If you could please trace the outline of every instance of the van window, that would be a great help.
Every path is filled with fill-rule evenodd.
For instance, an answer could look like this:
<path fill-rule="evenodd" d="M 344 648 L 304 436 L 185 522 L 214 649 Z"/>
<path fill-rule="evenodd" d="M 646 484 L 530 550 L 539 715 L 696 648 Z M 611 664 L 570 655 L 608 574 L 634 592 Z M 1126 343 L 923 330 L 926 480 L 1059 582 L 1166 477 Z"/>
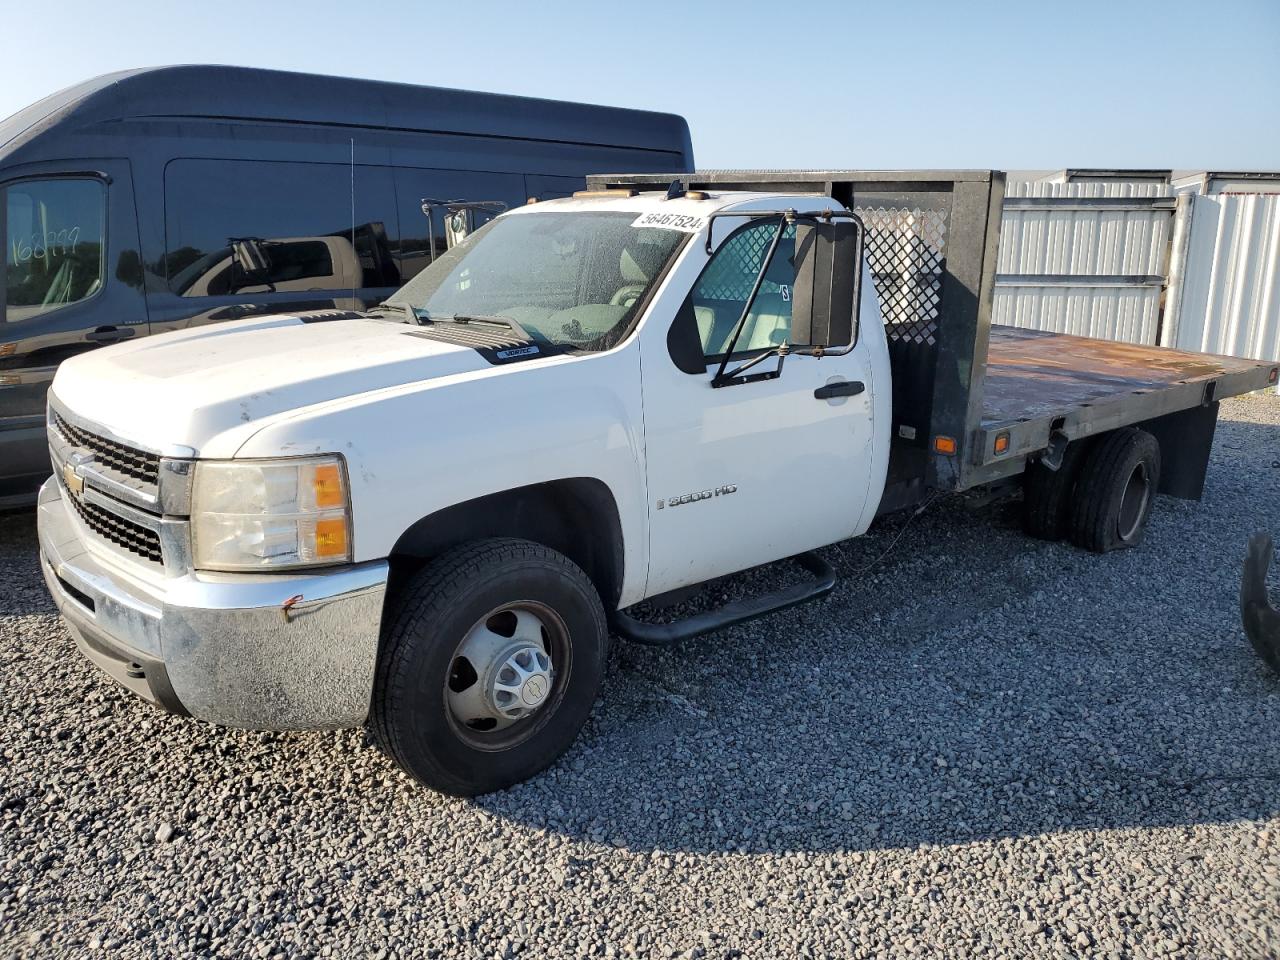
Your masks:
<path fill-rule="evenodd" d="M 342 240 L 256 241 L 237 240 L 237 244 L 251 243 L 262 259 L 266 269 L 247 269 L 231 249 L 213 255 L 221 259 L 211 265 L 206 257 L 189 267 L 174 279 L 173 287 L 185 296 L 220 296 L 251 292 L 275 292 L 318 289 L 325 289 L 332 279 L 346 276 L 336 265 L 328 244 L 332 243 L 345 250 L 346 244 Z"/>
<path fill-rule="evenodd" d="M 165 172 L 166 255 L 159 271 L 168 278 L 170 290 L 183 296 L 211 296 L 258 292 L 310 291 L 397 287 L 401 280 L 390 250 L 397 238 L 395 200 L 390 174 L 383 167 L 355 167 L 355 224 L 352 228 L 352 169 L 346 165 L 285 162 L 181 159 L 170 162 Z"/>
<path fill-rule="evenodd" d="M 403 282 L 407 282 L 432 261 L 431 238 L 427 218 L 422 209 L 422 201 L 426 198 L 443 201 L 497 201 L 509 209 L 526 203 L 525 179 L 522 175 L 420 168 L 399 168 L 395 173 L 401 238 L 393 251 Z M 436 257 L 449 248 L 444 209 L 436 209 L 432 215 Z M 476 210 L 471 213 L 472 229 L 477 229 L 496 215 L 493 211 Z"/>
<path fill-rule="evenodd" d="M 13 183 L 3 191 L 5 214 L 6 321 L 15 323 L 92 297 L 103 285 L 106 188 L 101 181 L 90 179 L 51 179 Z"/>

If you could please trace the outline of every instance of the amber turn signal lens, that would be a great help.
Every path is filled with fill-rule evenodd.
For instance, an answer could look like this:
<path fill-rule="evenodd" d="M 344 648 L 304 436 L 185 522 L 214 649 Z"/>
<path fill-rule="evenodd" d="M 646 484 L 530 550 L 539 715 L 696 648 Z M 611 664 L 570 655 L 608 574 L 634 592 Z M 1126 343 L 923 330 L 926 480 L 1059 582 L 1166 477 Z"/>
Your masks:
<path fill-rule="evenodd" d="M 1006 453 L 1009 449 L 1010 445 L 1010 435 L 1007 433 L 1001 433 L 996 436 L 994 443 L 994 451 L 997 455 Z"/>
<path fill-rule="evenodd" d="M 939 453 L 947 455 L 955 455 L 957 446 L 955 439 L 947 436 L 936 436 L 933 442 L 934 450 Z"/>
<path fill-rule="evenodd" d="M 347 527 L 345 518 L 319 519 L 315 525 L 315 553 L 318 558 L 330 558 L 347 556 Z"/>
<path fill-rule="evenodd" d="M 345 499 L 340 468 L 336 463 L 320 464 L 314 469 L 313 478 L 313 487 L 315 499 L 315 505 L 319 508 L 341 507 L 345 505 Z"/>

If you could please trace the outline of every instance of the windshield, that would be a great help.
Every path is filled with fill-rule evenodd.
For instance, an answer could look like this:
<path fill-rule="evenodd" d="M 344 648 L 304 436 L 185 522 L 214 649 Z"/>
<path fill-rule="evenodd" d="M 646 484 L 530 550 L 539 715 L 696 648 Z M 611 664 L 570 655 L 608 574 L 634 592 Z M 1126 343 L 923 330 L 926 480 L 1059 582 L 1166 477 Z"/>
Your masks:
<path fill-rule="evenodd" d="M 624 337 L 639 306 L 687 235 L 673 230 L 633 226 L 637 212 L 596 212 L 532 213 L 501 217 L 489 223 L 435 261 L 388 301 L 395 305 L 413 307 L 421 320 L 443 320 L 455 317 L 500 317 L 515 321 L 539 342 L 590 350 L 608 349 Z"/>

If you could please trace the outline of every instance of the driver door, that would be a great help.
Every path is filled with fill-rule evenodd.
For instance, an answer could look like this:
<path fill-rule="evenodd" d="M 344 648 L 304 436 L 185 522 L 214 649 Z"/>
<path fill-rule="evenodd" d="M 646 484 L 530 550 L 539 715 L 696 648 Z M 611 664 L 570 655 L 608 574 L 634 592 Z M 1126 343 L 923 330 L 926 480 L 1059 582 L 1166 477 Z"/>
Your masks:
<path fill-rule="evenodd" d="M 742 219 L 710 258 L 701 257 L 701 272 L 681 304 L 658 304 L 654 316 L 676 316 L 672 329 L 650 323 L 642 347 L 650 548 L 647 594 L 653 595 L 803 552 L 857 534 L 868 496 L 873 464 L 871 385 L 868 353 L 860 344 L 843 357 L 787 356 L 778 377 L 716 387 L 711 385 L 761 269 L 765 275 L 728 364 L 730 369 L 790 339 L 793 279 L 794 227 L 787 229 L 768 265 L 763 261 L 779 226 L 776 218 Z M 825 385 L 846 380 L 863 382 L 867 389 L 856 395 L 823 399 L 814 393 Z M 673 344 L 693 337 L 692 324 L 703 356 L 679 358 Z M 751 369 L 752 375 L 777 368 L 778 358 L 770 356 Z"/>

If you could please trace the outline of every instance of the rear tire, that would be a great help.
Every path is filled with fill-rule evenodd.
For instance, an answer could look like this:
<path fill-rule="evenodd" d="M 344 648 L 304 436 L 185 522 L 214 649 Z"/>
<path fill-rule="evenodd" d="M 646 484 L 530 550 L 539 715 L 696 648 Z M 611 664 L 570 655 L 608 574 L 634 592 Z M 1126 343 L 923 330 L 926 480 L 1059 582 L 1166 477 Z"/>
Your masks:
<path fill-rule="evenodd" d="M 387 611 L 368 727 L 376 744 L 407 773 L 429 788 L 457 796 L 473 796 L 504 788 L 535 775 L 553 763 L 575 740 L 595 701 L 606 660 L 607 627 L 600 597 L 584 571 L 558 552 L 527 540 L 491 539 L 464 545 L 441 555 L 411 577 L 399 597 Z M 532 708 L 517 698 L 527 689 Z"/>
<path fill-rule="evenodd" d="M 1048 541 L 1058 541 L 1067 536 L 1070 529 L 1073 497 L 1089 445 L 1087 440 L 1077 440 L 1068 444 L 1063 454 L 1061 466 L 1055 472 L 1039 462 L 1028 465 L 1024 475 L 1024 528 L 1026 533 L 1035 538 Z"/>
<path fill-rule="evenodd" d="M 1071 526 L 1072 541 L 1079 547 L 1099 553 L 1136 546 L 1144 539 L 1148 519 L 1159 487 L 1161 460 L 1159 445 L 1155 437 L 1145 431 L 1130 427 L 1110 432 L 1099 439 L 1085 460 L 1073 499 Z"/>

